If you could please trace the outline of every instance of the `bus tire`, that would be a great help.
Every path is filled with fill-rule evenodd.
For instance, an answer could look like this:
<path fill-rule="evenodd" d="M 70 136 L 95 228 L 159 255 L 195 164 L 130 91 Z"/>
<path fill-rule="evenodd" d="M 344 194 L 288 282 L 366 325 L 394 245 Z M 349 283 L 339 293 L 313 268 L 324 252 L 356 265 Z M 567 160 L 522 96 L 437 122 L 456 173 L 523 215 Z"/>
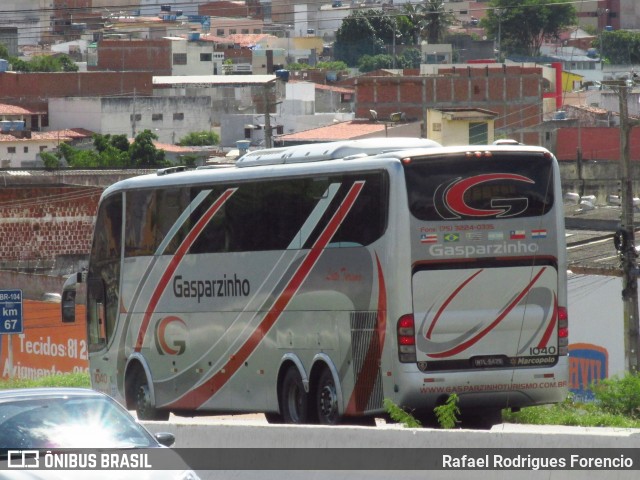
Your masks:
<path fill-rule="evenodd" d="M 334 379 L 331 372 L 328 368 L 324 368 L 318 378 L 317 384 L 315 388 L 315 405 L 318 422 L 323 425 L 336 425 L 340 423 L 342 419 L 339 412 L 337 391 Z"/>
<path fill-rule="evenodd" d="M 302 424 L 307 423 L 309 419 L 308 412 L 308 396 L 305 391 L 301 376 L 297 368 L 290 366 L 286 372 L 282 382 L 280 397 L 282 416 L 282 421 L 287 424 Z"/>
<path fill-rule="evenodd" d="M 281 414 L 272 412 L 265 412 L 264 414 L 267 422 L 270 424 L 283 424 L 284 422 L 283 417 Z"/>
<path fill-rule="evenodd" d="M 170 411 L 157 409 L 151 402 L 151 396 L 146 376 L 143 372 L 138 372 L 135 377 L 134 382 L 134 405 L 137 417 L 140 420 L 165 421 L 169 419 Z"/>

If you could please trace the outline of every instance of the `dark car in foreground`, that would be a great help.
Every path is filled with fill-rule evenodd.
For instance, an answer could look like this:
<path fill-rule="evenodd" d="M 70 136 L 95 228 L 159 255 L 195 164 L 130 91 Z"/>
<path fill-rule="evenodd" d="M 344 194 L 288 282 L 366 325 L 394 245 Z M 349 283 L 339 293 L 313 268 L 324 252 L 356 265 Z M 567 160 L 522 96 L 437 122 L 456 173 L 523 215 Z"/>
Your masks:
<path fill-rule="evenodd" d="M 154 471 L 98 470 L 89 472 L 85 470 L 67 471 L 54 470 L 44 471 L 7 470 L 14 451 L 35 450 L 46 452 L 78 452 L 101 451 L 130 452 L 171 446 L 176 439 L 169 433 L 159 433 L 154 436 L 135 420 L 130 413 L 114 400 L 105 394 L 88 389 L 76 388 L 29 388 L 25 389 L 0 390 L 0 478 L 25 479 L 84 478 L 116 478 L 197 480 L 198 476 L 182 463 L 175 463 L 185 467 L 174 470 Z M 181 458 L 170 449 L 166 449 L 168 455 L 175 455 L 176 462 L 181 462 Z"/>

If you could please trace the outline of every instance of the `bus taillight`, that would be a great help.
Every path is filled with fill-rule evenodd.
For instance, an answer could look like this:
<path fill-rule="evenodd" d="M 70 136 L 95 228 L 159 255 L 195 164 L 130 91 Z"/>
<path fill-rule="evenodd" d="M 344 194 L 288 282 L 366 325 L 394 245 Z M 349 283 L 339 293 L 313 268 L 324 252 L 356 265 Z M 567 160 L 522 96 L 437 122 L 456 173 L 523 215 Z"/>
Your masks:
<path fill-rule="evenodd" d="M 568 312 L 566 307 L 558 307 L 558 340 L 559 354 L 567 356 L 568 352 L 568 338 L 569 334 L 568 321 Z"/>
<path fill-rule="evenodd" d="M 407 363 L 417 362 L 415 342 L 415 326 L 413 314 L 408 314 L 401 317 L 398 321 L 397 326 L 398 348 L 400 362 Z"/>

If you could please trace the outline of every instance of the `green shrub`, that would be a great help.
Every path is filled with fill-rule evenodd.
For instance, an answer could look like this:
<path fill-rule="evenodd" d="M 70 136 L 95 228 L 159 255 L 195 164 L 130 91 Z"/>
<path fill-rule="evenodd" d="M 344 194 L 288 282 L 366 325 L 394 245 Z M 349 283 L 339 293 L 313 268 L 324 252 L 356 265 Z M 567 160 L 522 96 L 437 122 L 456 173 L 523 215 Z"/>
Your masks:
<path fill-rule="evenodd" d="M 458 404 L 459 399 L 456 393 L 450 394 L 445 403 L 434 408 L 434 411 L 439 424 L 443 429 L 451 429 L 456 427 L 459 422 L 458 418 L 460 411 L 457 404 Z"/>
<path fill-rule="evenodd" d="M 422 424 L 409 413 L 388 399 L 384 399 L 384 406 L 386 411 L 392 420 L 401 424 L 407 428 L 421 428 Z"/>
<path fill-rule="evenodd" d="M 625 374 L 622 378 L 618 377 L 612 377 L 601 381 L 597 384 L 592 385 L 592 389 L 597 403 L 602 410 L 608 413 L 626 416 L 635 419 L 640 419 L 640 376 L 636 374 Z"/>

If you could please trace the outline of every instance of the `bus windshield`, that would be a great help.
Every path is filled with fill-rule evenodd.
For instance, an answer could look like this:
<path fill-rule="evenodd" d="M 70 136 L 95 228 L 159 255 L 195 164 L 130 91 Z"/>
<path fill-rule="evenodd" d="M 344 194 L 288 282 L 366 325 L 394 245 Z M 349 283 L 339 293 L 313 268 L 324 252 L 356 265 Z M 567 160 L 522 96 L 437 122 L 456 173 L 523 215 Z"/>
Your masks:
<path fill-rule="evenodd" d="M 543 215 L 552 209 L 554 197 L 553 188 L 552 160 L 541 154 L 522 152 L 495 153 L 489 158 L 468 158 L 462 154 L 414 159 L 405 168 L 410 212 L 420 220 L 429 221 L 468 220 L 530 217 Z"/>

